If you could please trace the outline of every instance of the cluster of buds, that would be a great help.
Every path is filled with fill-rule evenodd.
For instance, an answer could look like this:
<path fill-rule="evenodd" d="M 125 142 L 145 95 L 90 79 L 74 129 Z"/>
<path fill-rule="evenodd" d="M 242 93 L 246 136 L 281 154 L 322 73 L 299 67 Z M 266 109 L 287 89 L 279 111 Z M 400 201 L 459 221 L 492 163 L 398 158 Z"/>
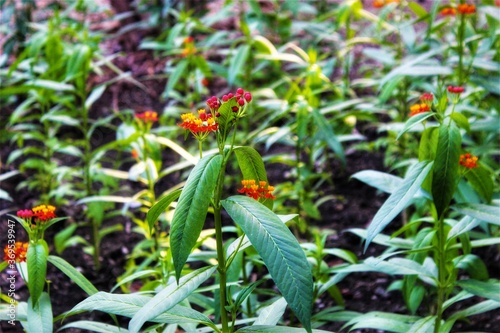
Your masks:
<path fill-rule="evenodd" d="M 26 255 L 29 243 L 25 242 L 15 242 L 15 244 L 11 245 L 7 245 L 4 249 L 4 256 L 3 260 L 5 261 L 9 261 L 14 260 L 17 262 L 25 262 L 26 260 Z"/>
<path fill-rule="evenodd" d="M 218 110 L 221 105 L 221 104 L 219 100 L 216 96 L 213 96 L 208 99 L 207 99 L 206 103 L 208 107 L 212 110 Z"/>
<path fill-rule="evenodd" d="M 421 113 L 428 112 L 430 111 L 430 105 L 426 103 L 422 103 L 420 104 L 416 104 L 410 107 L 410 112 L 409 116 L 411 117 Z"/>
<path fill-rule="evenodd" d="M 477 167 L 478 157 L 474 156 L 469 153 L 465 153 L 465 154 L 460 155 L 459 163 L 466 168 L 470 169 L 475 168 Z"/>
<path fill-rule="evenodd" d="M 215 120 L 211 113 L 207 113 L 205 109 L 198 109 L 198 117 L 192 113 L 186 113 L 181 115 L 182 123 L 178 125 L 185 129 L 190 131 L 197 139 L 201 141 L 205 139 L 210 132 L 215 132 L 218 128 L 218 124 Z"/>
<path fill-rule="evenodd" d="M 147 123 L 150 123 L 158 121 L 158 116 L 157 112 L 153 111 L 144 111 L 146 112 L 135 114 L 135 116 L 136 118 L 141 120 Z"/>
<path fill-rule="evenodd" d="M 232 93 L 228 93 L 227 95 L 223 95 L 222 100 L 224 102 L 226 102 L 234 98 L 240 107 L 244 106 L 246 102 L 247 103 L 248 103 L 252 100 L 252 96 L 251 93 L 241 88 L 238 88 L 234 94 Z M 232 111 L 236 112 L 238 111 L 238 107 L 234 106 Z"/>
<path fill-rule="evenodd" d="M 447 89 L 448 92 L 454 94 L 460 94 L 464 92 L 464 88 L 459 86 L 448 86 Z"/>
<path fill-rule="evenodd" d="M 19 210 L 16 215 L 20 218 L 27 220 L 28 219 L 35 218 L 35 221 L 43 222 L 47 221 L 56 217 L 55 212 L 56 207 L 49 205 L 40 205 L 35 207 L 30 210 L 29 209 Z"/>
<path fill-rule="evenodd" d="M 268 183 L 264 181 L 259 181 L 258 185 L 255 180 L 242 180 L 241 183 L 243 187 L 237 191 L 246 195 L 256 200 L 263 198 L 264 199 L 275 199 L 276 197 L 272 195 L 274 187 L 266 184 Z"/>
<path fill-rule="evenodd" d="M 373 7 L 377 8 L 381 8 L 391 3 L 395 3 L 397 4 L 401 2 L 398 0 L 374 0 L 372 3 Z"/>
<path fill-rule="evenodd" d="M 421 102 L 429 106 L 429 108 L 432 104 L 434 100 L 434 95 L 431 93 L 425 93 L 421 95 L 419 99 L 420 99 Z"/>

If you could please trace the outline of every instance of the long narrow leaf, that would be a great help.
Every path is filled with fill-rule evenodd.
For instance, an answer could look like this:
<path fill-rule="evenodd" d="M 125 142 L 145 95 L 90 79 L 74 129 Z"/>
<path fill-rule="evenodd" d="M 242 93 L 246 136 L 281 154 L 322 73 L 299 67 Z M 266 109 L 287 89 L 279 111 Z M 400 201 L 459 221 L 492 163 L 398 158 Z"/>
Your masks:
<path fill-rule="evenodd" d="M 171 225 L 171 246 L 174 265 L 177 280 L 179 280 L 182 269 L 189 255 L 199 236 L 204 224 L 208 208 L 221 166 L 222 160 L 222 156 L 218 155 L 204 157 L 194 168 L 188 178 L 180 196 L 173 218 Z"/>
<path fill-rule="evenodd" d="M 53 317 L 51 303 L 49 295 L 45 292 L 42 292 L 37 302 L 37 304 L 35 305 L 31 296 L 28 300 L 27 318 L 28 320 L 27 326 L 28 332 L 51 333 L 53 332 Z"/>
<path fill-rule="evenodd" d="M 55 266 L 62 272 L 66 275 L 76 284 L 84 291 L 89 295 L 92 295 L 98 292 L 98 289 L 81 273 L 66 261 L 60 257 L 49 255 L 47 259 L 49 262 Z"/>
<path fill-rule="evenodd" d="M 181 193 L 181 189 L 178 189 L 168 194 L 156 202 L 149 210 L 147 214 L 146 218 L 148 222 L 150 230 L 153 230 L 154 224 L 157 220 L 161 213 L 163 213 L 169 205 L 179 197 Z"/>
<path fill-rule="evenodd" d="M 143 306 L 132 318 L 129 324 L 129 330 L 132 332 L 139 332 L 140 329 L 145 322 L 154 318 L 177 305 L 194 291 L 199 285 L 207 280 L 213 274 L 216 269 L 216 266 L 209 266 L 197 270 L 181 278 L 178 284 L 171 284 L 156 295 Z"/>
<path fill-rule="evenodd" d="M 28 247 L 27 254 L 28 278 L 28 288 L 30 292 L 30 297 L 32 304 L 33 309 L 38 307 L 38 301 L 42 294 L 45 285 L 47 266 L 47 262 L 48 246 L 44 240 L 38 240 L 38 242 L 33 244 L 31 242 Z"/>
<path fill-rule="evenodd" d="M 274 281 L 288 303 L 308 332 L 311 331 L 312 292 L 313 287 L 311 270 L 305 255 L 297 240 L 290 231 L 274 213 L 256 200 L 242 196 L 232 196 L 221 203 L 230 216 L 242 229 L 264 261 Z"/>
<path fill-rule="evenodd" d="M 428 161 L 422 161 L 412 166 L 408 172 L 402 183 L 389 197 L 375 215 L 367 230 L 366 242 L 365 243 L 364 250 L 365 252 L 371 242 L 385 227 L 389 223 L 411 202 L 414 196 L 420 188 L 427 175 L 432 167 L 433 163 Z"/>
<path fill-rule="evenodd" d="M 500 225 L 500 207 L 496 206 L 487 205 L 481 204 L 464 203 L 460 204 L 456 204 L 451 207 L 452 209 L 464 214 L 475 218 L 479 220 L 483 221 L 497 225 Z"/>

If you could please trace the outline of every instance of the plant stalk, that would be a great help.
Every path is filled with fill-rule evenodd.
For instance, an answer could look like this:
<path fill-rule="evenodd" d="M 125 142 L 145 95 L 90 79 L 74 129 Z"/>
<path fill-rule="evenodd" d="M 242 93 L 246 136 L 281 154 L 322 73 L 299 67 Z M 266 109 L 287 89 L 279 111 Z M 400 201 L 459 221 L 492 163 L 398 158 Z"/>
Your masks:
<path fill-rule="evenodd" d="M 434 333 L 439 333 L 442 319 L 443 309 L 443 304 L 445 300 L 446 289 L 447 289 L 445 285 L 447 276 L 445 263 L 446 259 L 445 246 L 444 218 L 444 214 L 441 214 L 441 216 L 437 222 L 437 243 L 436 258 L 438 269 L 438 282 L 436 314 L 436 319 L 434 329 Z"/>

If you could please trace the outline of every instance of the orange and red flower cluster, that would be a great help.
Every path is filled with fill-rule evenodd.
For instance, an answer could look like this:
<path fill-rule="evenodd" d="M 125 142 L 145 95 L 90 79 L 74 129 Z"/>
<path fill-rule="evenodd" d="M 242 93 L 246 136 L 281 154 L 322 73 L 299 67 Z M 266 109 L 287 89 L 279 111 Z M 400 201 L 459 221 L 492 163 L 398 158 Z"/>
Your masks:
<path fill-rule="evenodd" d="M 430 107 L 429 104 L 425 103 L 420 103 L 422 104 L 416 104 L 410 107 L 410 112 L 409 116 L 411 117 L 416 115 L 422 113 L 430 111 Z"/>
<path fill-rule="evenodd" d="M 181 55 L 184 57 L 195 54 L 197 50 L 194 44 L 194 38 L 190 36 L 186 37 L 185 37 L 183 41 L 185 45 L 184 49 L 182 51 Z"/>
<path fill-rule="evenodd" d="M 185 129 L 190 131 L 193 135 L 199 139 L 204 139 L 209 132 L 217 131 L 218 125 L 211 113 L 207 113 L 204 108 L 203 109 L 198 110 L 198 116 L 196 116 L 192 113 L 186 113 L 181 115 L 182 123 L 178 125 Z"/>
<path fill-rule="evenodd" d="M 475 168 L 479 165 L 477 165 L 478 157 L 474 156 L 469 153 L 464 154 L 460 155 L 460 159 L 459 161 L 460 165 L 461 165 L 469 169 Z"/>
<path fill-rule="evenodd" d="M 476 12 L 476 8 L 474 4 L 469 4 L 463 3 L 465 4 L 460 4 L 455 8 L 450 6 L 445 8 L 441 9 L 440 14 L 444 16 L 454 16 L 458 13 L 464 15 L 473 14 Z"/>
<path fill-rule="evenodd" d="M 270 199 L 275 199 L 276 197 L 272 195 L 274 187 L 266 184 L 268 183 L 264 181 L 260 181 L 257 185 L 255 180 L 242 180 L 241 183 L 243 187 L 237 191 L 240 193 L 248 195 L 247 196 L 257 200 L 261 198 Z"/>
<path fill-rule="evenodd" d="M 47 221 L 56 217 L 55 213 L 54 213 L 56 208 L 54 206 L 48 205 L 40 205 L 35 207 L 30 210 L 28 209 L 20 210 L 17 212 L 17 216 L 24 219 L 29 219 L 33 217 L 37 220 L 43 222 Z"/>
<path fill-rule="evenodd" d="M 135 116 L 137 119 L 141 119 L 142 121 L 150 123 L 158 121 L 158 116 L 157 112 L 151 111 L 145 111 L 145 112 L 140 114 L 136 114 Z"/>
<path fill-rule="evenodd" d="M 19 242 L 15 242 L 14 247 L 10 248 L 8 244 L 4 249 L 4 256 L 3 260 L 5 261 L 14 260 L 17 262 L 25 262 L 26 260 L 26 255 L 28 247 L 28 243 Z"/>

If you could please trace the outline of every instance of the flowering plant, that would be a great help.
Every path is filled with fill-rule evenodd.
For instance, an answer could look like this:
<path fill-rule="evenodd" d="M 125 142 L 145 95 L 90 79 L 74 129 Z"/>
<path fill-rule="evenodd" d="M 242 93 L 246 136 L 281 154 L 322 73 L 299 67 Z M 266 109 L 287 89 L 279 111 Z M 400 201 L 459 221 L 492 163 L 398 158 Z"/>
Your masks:
<path fill-rule="evenodd" d="M 182 122 L 178 125 L 200 141 L 200 159 L 192 170 L 180 195 L 167 195 L 150 208 L 147 218 L 150 223 L 154 223 L 162 212 L 178 197 L 175 211 L 171 222 L 169 250 L 175 273 L 175 280 L 170 279 L 163 289 L 151 298 L 147 298 L 132 314 L 124 309 L 124 299 L 119 295 L 100 293 L 90 297 L 76 306 L 72 311 L 89 310 L 106 310 L 110 307 L 95 306 L 102 299 L 113 300 L 113 313 L 131 316 L 129 331 L 137 333 L 147 321 L 156 321 L 162 316 L 180 312 L 179 304 L 186 301 L 196 289 L 216 273 L 217 291 L 214 297 L 218 304 L 215 310 L 215 318 L 220 318 L 219 326 L 202 313 L 190 309 L 189 313 L 184 312 L 185 320 L 202 324 L 220 333 L 234 332 L 243 309 L 241 305 L 257 286 L 254 282 L 243 286 L 236 295 L 228 285 L 237 281 L 240 274 L 247 275 L 246 268 L 242 266 L 242 250 L 252 245 L 265 263 L 270 274 L 288 304 L 307 332 L 312 332 L 311 317 L 313 290 L 312 273 L 304 252 L 298 242 L 284 223 L 295 216 L 279 216 L 272 212 L 274 187 L 269 185 L 263 161 L 259 153 L 251 147 L 237 146 L 235 141 L 239 120 L 247 115 L 252 96 L 241 88 L 219 99 L 214 96 L 207 100 L 208 111 L 200 110 L 197 115 L 190 113 L 181 115 Z M 208 213 L 212 211 L 215 225 L 216 263 L 188 272 L 186 264 L 191 257 L 191 252 L 199 241 Z M 242 175 L 242 187 L 237 191 L 241 194 L 223 198 L 226 179 L 226 165 L 234 156 Z M 240 231 L 239 239 L 225 243 L 222 210 L 236 223 Z M 276 326 L 277 320 L 261 317 L 255 319 L 256 325 L 267 332 L 277 332 L 281 329 Z M 202 156 L 201 151 L 201 142 L 215 136 L 219 152 Z M 142 295 L 126 295 L 129 301 L 138 302 Z M 249 326 L 237 331 L 244 332 L 253 328 Z M 284 313 L 285 307 L 280 305 L 280 313 Z"/>

